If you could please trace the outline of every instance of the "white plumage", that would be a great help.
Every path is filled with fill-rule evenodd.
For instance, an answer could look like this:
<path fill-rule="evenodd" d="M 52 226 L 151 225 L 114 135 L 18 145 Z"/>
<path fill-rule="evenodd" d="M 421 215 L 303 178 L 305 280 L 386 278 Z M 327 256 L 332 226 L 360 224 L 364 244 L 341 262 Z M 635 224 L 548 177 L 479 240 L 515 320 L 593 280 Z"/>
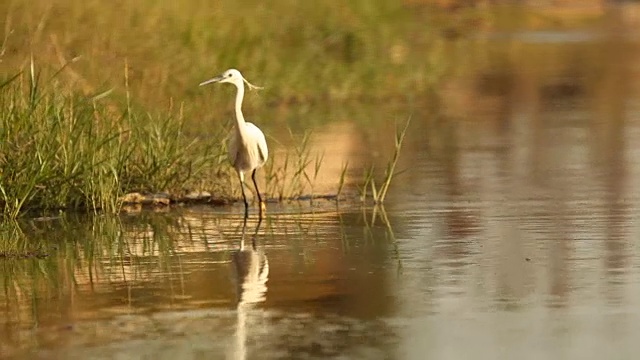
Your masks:
<path fill-rule="evenodd" d="M 229 159 L 234 167 L 240 174 L 241 179 L 243 182 L 243 173 L 252 171 L 263 166 L 268 157 L 268 150 L 265 137 L 263 133 L 257 126 L 250 122 L 246 122 L 243 124 L 237 124 L 232 133 L 228 141 Z M 240 134 L 240 127 L 244 127 L 244 134 Z"/>

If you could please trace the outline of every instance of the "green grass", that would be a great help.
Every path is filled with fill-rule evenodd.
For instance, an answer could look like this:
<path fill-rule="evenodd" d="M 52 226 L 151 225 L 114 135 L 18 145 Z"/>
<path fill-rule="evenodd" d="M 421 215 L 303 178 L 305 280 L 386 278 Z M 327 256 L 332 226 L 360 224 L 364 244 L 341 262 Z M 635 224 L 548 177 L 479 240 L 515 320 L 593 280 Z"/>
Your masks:
<path fill-rule="evenodd" d="M 51 298 L 60 299 L 81 292 L 84 285 L 109 284 L 113 281 L 122 281 L 120 276 L 126 276 L 130 282 L 140 278 L 148 279 L 159 271 L 164 274 L 171 273 L 179 266 L 180 257 L 175 255 L 178 241 L 193 242 L 203 241 L 203 233 L 197 233 L 196 238 L 186 237 L 189 223 L 179 215 L 147 212 L 134 216 L 79 214 L 63 214 L 53 217 L 0 222 L 0 290 L 0 298 L 7 304 L 29 304 L 34 316 L 38 315 L 40 306 L 46 307 Z M 120 270 L 128 266 L 133 266 L 133 273 L 124 274 Z M 225 260 L 226 253 L 219 252 L 211 255 Z M 211 226 L 219 226 L 217 220 L 208 219 Z M 26 313 L 13 313 L 8 316 L 25 316 Z M 20 320 L 29 322 L 30 315 Z M 148 262 L 149 257 L 154 257 L 156 261 Z M 29 298 L 41 300 L 31 302 Z"/>
<path fill-rule="evenodd" d="M 364 175 L 364 179 L 360 188 L 360 197 L 363 202 L 367 200 L 370 196 L 375 204 L 383 204 L 392 181 L 394 177 L 405 171 L 405 169 L 396 173 L 396 166 L 400 156 L 402 148 L 410 122 L 411 118 L 409 118 L 402 129 L 396 128 L 394 142 L 394 152 L 392 158 L 388 161 L 384 173 L 384 175 L 381 186 L 377 186 L 375 180 L 375 169 L 373 165 L 366 170 Z"/>
<path fill-rule="evenodd" d="M 289 129 L 289 136 L 293 139 L 294 145 L 288 149 L 281 155 L 273 153 L 270 160 L 264 167 L 266 187 L 266 193 L 271 197 L 281 201 L 287 199 L 297 198 L 308 193 L 313 196 L 315 181 L 321 169 L 324 156 L 321 154 L 312 157 L 310 150 L 309 143 L 311 139 L 312 132 L 307 131 L 298 139 Z"/>
<path fill-rule="evenodd" d="M 15 218 L 25 209 L 76 209 L 113 212 L 119 211 L 121 195 L 130 191 L 152 192 L 165 191 L 175 193 L 200 185 L 195 181 L 212 172 L 211 168 L 221 156 L 211 141 L 203 142 L 184 135 L 184 123 L 179 111 L 171 111 L 158 115 L 137 113 L 126 107 L 117 112 L 107 106 L 102 99 L 90 98 L 67 92 L 56 84 L 56 78 L 45 79 L 32 62 L 28 72 L 11 77 L 4 82 L 0 94 L 0 205 L 5 216 Z"/>

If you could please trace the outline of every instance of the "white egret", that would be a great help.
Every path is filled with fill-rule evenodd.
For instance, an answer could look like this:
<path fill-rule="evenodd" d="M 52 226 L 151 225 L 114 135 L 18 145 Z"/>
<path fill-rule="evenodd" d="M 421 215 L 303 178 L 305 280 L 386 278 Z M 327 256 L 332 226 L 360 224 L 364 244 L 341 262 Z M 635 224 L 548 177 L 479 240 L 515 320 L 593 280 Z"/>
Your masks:
<path fill-rule="evenodd" d="M 260 210 L 260 219 L 265 211 L 265 205 L 258 189 L 257 183 L 255 178 L 256 170 L 264 165 L 268 157 L 268 149 L 264 134 L 257 126 L 250 122 L 245 121 L 241 108 L 244 95 L 244 84 L 246 83 L 249 89 L 259 89 L 259 87 L 250 84 L 237 69 L 229 69 L 220 75 L 204 82 L 200 83 L 200 86 L 212 83 L 230 83 L 236 86 L 237 90 L 235 103 L 236 125 L 234 130 L 229 139 L 228 148 L 228 154 L 231 162 L 239 177 L 245 209 L 245 218 L 248 217 L 248 209 L 249 205 L 244 190 L 244 177 L 245 173 L 251 172 L 251 176 L 259 202 Z"/>

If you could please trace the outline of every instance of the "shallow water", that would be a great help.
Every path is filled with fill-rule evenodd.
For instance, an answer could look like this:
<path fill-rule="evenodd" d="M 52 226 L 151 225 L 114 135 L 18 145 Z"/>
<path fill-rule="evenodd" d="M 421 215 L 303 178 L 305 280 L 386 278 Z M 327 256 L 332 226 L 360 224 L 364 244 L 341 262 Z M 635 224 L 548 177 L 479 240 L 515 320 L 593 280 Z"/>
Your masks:
<path fill-rule="evenodd" d="M 462 71 L 442 84 L 436 105 L 400 107 L 371 104 L 344 112 L 334 111 L 325 125 L 315 130 L 313 150 L 324 151 L 326 160 L 316 188 L 319 193 L 333 192 L 343 163 L 349 162 L 350 195 L 370 162 L 383 168 L 392 150 L 393 119 L 413 119 L 398 168 L 407 170 L 394 180 L 384 208 L 363 207 L 353 195 L 339 204 L 323 200 L 268 205 L 268 217 L 258 225 L 254 213 L 244 228 L 239 205 L 216 208 L 201 206 L 112 217 L 71 215 L 25 221 L 12 236 L 49 255 L 43 259 L 2 259 L 0 349 L 2 357 L 81 358 L 364 358 L 451 359 L 632 358 L 640 349 L 637 336 L 640 331 L 640 68 L 638 40 L 605 27 L 582 32 L 530 32 L 472 40 L 464 49 L 451 49 L 451 62 Z"/>

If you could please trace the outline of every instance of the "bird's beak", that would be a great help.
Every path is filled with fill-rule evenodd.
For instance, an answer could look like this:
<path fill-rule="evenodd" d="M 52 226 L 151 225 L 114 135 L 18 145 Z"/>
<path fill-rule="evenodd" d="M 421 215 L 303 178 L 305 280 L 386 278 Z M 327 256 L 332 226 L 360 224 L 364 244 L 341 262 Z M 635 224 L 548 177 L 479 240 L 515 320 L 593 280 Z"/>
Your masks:
<path fill-rule="evenodd" d="M 223 80 L 223 76 L 220 75 L 213 78 L 205 81 L 199 84 L 199 86 L 207 85 L 208 84 L 218 82 L 222 80 Z"/>

